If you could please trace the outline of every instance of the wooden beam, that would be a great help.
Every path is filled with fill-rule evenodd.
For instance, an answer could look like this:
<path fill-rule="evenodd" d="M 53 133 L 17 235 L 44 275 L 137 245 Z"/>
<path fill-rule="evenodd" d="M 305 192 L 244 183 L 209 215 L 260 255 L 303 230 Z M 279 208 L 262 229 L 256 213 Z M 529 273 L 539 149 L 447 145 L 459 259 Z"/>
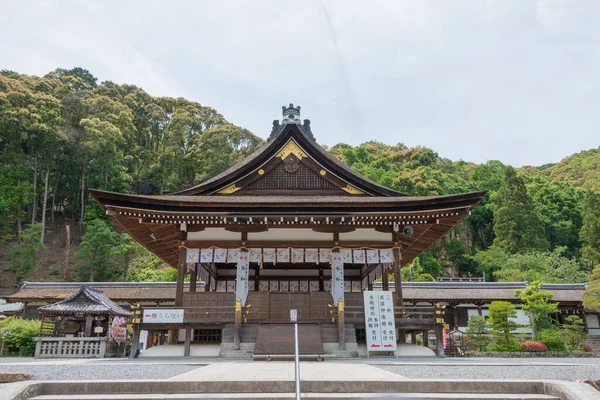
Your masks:
<path fill-rule="evenodd" d="M 330 248 L 334 246 L 335 241 L 268 241 L 250 240 L 246 242 L 246 247 L 251 248 Z M 189 240 L 185 242 L 185 246 L 192 248 L 205 248 L 212 247 L 231 248 L 237 248 L 242 245 L 241 241 L 230 241 L 218 240 L 212 241 L 204 240 L 200 241 L 196 240 Z M 371 248 L 388 249 L 393 247 L 393 242 L 375 241 L 338 241 L 340 247 L 357 248 L 369 247 Z"/>

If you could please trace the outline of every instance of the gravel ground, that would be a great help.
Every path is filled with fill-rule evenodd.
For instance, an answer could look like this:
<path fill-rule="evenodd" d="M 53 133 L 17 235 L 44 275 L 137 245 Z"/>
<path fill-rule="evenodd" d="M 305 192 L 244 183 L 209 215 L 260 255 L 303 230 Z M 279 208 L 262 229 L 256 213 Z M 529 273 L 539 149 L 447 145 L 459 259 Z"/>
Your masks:
<path fill-rule="evenodd" d="M 600 379 L 600 365 L 566 365 L 562 366 L 552 365 L 513 365 L 509 366 L 497 365 L 493 366 L 487 365 L 472 366 L 466 365 L 407 365 L 393 366 L 391 365 L 381 366 L 373 365 L 379 368 L 410 378 L 438 379 L 546 379 L 574 381 L 584 379 Z"/>
<path fill-rule="evenodd" d="M 0 372 L 24 372 L 32 374 L 32 379 L 37 380 L 102 380 L 125 379 L 166 379 L 189 371 L 200 367 L 200 365 L 163 365 L 141 364 L 129 365 L 125 364 L 121 365 L 83 364 L 67 364 L 63 365 L 55 364 L 50 365 L 0 365 Z"/>

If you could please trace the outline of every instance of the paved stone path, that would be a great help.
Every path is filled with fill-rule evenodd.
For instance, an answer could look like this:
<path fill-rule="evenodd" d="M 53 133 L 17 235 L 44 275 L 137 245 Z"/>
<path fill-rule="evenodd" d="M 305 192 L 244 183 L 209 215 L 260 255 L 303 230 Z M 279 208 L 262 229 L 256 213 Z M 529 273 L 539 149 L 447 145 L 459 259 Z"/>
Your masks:
<path fill-rule="evenodd" d="M 191 381 L 287 381 L 295 379 L 295 363 L 290 361 L 273 361 L 269 362 L 263 361 L 224 361 L 206 366 L 175 376 L 169 380 Z M 300 362 L 300 374 L 303 381 L 339 381 L 350 380 L 373 381 L 393 381 L 404 380 L 404 378 L 396 373 L 386 371 L 376 367 L 360 363 L 339 363 L 327 361 L 323 362 Z"/>

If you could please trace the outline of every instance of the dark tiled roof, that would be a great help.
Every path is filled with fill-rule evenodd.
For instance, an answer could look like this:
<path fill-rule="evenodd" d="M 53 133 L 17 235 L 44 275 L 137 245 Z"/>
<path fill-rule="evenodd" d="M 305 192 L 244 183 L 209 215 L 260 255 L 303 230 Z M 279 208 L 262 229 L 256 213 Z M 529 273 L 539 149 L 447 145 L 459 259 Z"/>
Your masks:
<path fill-rule="evenodd" d="M 451 301 L 478 301 L 489 302 L 497 300 L 517 301 L 513 290 L 526 288 L 527 282 L 510 282 L 506 283 L 488 282 L 403 282 L 403 298 L 408 302 Z M 128 303 L 157 301 L 172 302 L 175 298 L 176 282 L 96 282 L 90 285 L 101 289 L 115 300 Z M 42 302 L 51 301 L 57 297 L 63 298 L 81 283 L 39 282 L 26 282 L 18 293 L 7 297 L 10 302 L 27 301 L 33 301 Z M 554 300 L 560 302 L 581 303 L 585 284 L 546 284 L 543 289 L 554 293 Z M 375 283 L 375 287 L 381 287 L 381 283 Z M 198 282 L 198 287 L 202 287 L 202 283 Z M 395 285 L 391 281 L 390 289 Z"/>
<path fill-rule="evenodd" d="M 50 305 L 39 307 L 40 311 L 51 313 L 72 313 L 111 314 L 125 316 L 130 316 L 131 313 L 119 306 L 107 297 L 102 291 L 97 288 L 92 288 L 85 284 L 80 286 L 80 289 L 63 300 Z"/>

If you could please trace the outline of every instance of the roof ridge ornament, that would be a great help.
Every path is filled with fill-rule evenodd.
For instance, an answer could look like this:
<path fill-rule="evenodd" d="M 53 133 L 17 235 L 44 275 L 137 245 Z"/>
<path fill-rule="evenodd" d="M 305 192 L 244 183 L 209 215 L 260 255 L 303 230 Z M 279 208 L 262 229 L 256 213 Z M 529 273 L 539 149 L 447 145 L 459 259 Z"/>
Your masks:
<path fill-rule="evenodd" d="M 280 120 L 274 120 L 272 129 L 271 134 L 268 139 L 269 141 L 277 137 L 283 130 L 285 126 L 290 124 L 297 125 L 304 134 L 311 139 L 314 140 L 310 125 L 310 120 L 306 119 L 302 123 L 300 119 L 300 114 L 301 106 L 294 107 L 294 103 L 290 103 L 289 106 L 282 106 L 282 112 L 283 118 L 280 124 Z"/>

